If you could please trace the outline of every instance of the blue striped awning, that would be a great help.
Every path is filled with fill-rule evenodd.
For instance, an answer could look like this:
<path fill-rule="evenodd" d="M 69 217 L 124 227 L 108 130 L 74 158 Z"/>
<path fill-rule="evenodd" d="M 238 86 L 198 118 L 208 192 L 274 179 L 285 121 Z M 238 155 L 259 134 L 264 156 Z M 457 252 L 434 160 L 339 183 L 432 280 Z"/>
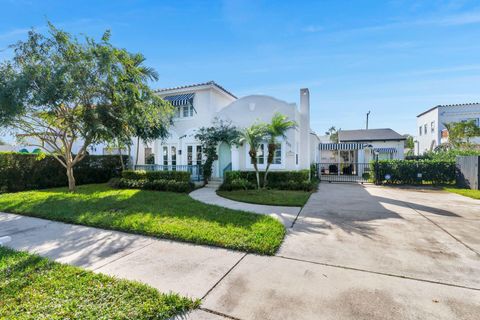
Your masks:
<path fill-rule="evenodd" d="M 170 102 L 173 106 L 177 106 L 186 105 L 190 103 L 193 103 L 193 100 L 195 93 L 186 93 L 188 94 L 183 94 L 177 95 L 167 96 L 163 98 L 165 100 Z"/>
<path fill-rule="evenodd" d="M 374 152 L 383 153 L 397 153 L 397 149 L 395 148 L 374 148 L 373 150 Z"/>
<path fill-rule="evenodd" d="M 319 146 L 319 150 L 355 150 L 364 149 L 365 145 L 366 144 L 358 143 L 320 143 Z"/>

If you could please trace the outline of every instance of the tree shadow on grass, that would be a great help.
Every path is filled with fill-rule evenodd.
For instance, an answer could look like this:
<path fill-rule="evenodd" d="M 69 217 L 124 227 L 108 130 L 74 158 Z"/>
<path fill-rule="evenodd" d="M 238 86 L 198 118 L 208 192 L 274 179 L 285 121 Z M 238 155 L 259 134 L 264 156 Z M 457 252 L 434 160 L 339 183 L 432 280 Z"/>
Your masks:
<path fill-rule="evenodd" d="M 33 197 L 3 209 L 11 212 L 58 221 L 169 239 L 252 251 L 264 249 L 253 249 L 258 246 L 263 247 L 258 238 L 274 248 L 283 238 L 283 226 L 272 217 L 218 207 L 201 203 L 184 194 L 153 191 L 127 190 L 116 190 L 99 185 L 79 187 L 76 194 L 69 194 L 63 189 L 38 191 L 39 197 Z M 71 253 L 86 247 L 93 252 L 117 250 L 110 247 L 112 242 L 101 239 L 83 238 L 78 236 L 79 244 L 69 241 L 58 245 L 58 254 Z M 78 265 L 86 265 L 90 262 L 86 256 L 85 261 L 81 260 L 73 262 Z M 55 239 L 67 239 L 70 235 L 60 233 Z M 82 241 L 93 241 L 96 243 L 82 243 Z M 52 256 L 56 255 L 55 249 L 52 249 Z M 118 250 L 122 250 L 123 245 L 119 245 Z M 102 249 L 103 244 L 108 247 Z"/>

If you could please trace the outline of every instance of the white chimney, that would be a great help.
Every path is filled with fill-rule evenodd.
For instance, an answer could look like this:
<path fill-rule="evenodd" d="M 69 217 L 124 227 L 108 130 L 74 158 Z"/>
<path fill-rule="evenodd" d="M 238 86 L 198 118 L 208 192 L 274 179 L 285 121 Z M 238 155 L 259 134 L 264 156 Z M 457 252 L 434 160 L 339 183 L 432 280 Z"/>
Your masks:
<path fill-rule="evenodd" d="M 310 129 L 310 103 L 309 92 L 308 88 L 301 88 L 300 91 L 300 119 L 299 128 L 300 138 L 299 159 L 299 163 L 300 169 L 309 169 L 310 167 Z"/>

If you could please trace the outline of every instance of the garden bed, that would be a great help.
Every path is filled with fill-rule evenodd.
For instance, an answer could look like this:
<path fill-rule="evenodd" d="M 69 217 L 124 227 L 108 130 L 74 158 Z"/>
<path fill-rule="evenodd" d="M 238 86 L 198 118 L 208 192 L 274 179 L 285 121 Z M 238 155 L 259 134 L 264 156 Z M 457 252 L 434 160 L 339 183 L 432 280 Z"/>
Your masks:
<path fill-rule="evenodd" d="M 168 319 L 175 315 L 198 307 L 199 302 L 173 294 L 161 294 L 157 290 L 146 285 L 131 281 L 116 279 L 112 277 L 83 270 L 77 267 L 57 263 L 28 253 L 11 250 L 0 246 L 0 314 L 3 319 L 150 319 Z"/>
<path fill-rule="evenodd" d="M 282 223 L 272 217 L 205 204 L 192 199 L 189 195 L 180 193 L 125 189 L 113 189 L 104 184 L 78 186 L 76 193 L 69 193 L 66 188 L 60 188 L 0 195 L 0 211 L 15 213 L 53 220 L 158 237 L 195 243 L 209 245 L 262 254 L 274 254 L 281 244 L 286 231 Z"/>

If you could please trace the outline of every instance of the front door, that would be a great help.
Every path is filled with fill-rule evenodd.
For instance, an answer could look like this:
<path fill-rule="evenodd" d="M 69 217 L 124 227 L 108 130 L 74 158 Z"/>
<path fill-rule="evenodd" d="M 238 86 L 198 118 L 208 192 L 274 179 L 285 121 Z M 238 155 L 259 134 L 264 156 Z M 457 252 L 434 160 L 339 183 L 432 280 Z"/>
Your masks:
<path fill-rule="evenodd" d="M 218 167 L 219 173 L 219 177 L 223 178 L 224 174 L 224 172 L 231 171 L 231 148 L 229 144 L 224 142 L 222 142 L 219 147 Z"/>
<path fill-rule="evenodd" d="M 191 166 L 194 165 L 199 165 L 199 167 L 202 163 L 202 146 L 200 145 L 187 145 L 187 165 Z"/>
<path fill-rule="evenodd" d="M 164 171 L 165 170 L 176 170 L 177 162 L 177 149 L 176 144 L 172 144 L 170 145 L 163 145 L 162 148 L 162 159 L 161 159 Z"/>

